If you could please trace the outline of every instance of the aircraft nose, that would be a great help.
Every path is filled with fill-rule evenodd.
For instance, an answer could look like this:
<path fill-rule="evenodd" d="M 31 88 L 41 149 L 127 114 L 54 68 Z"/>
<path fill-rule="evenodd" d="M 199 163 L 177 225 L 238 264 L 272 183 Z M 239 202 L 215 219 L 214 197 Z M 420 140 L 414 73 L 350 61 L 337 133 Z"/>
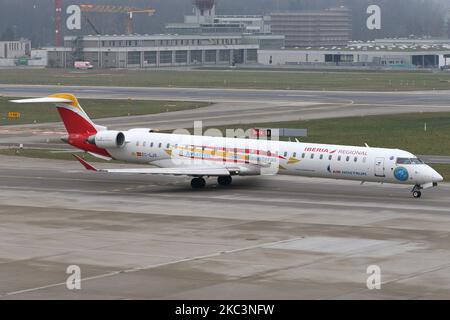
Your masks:
<path fill-rule="evenodd" d="M 435 172 L 435 174 L 433 178 L 434 178 L 433 181 L 434 182 L 441 182 L 445 179 L 437 172 Z"/>
<path fill-rule="evenodd" d="M 429 170 L 432 180 L 432 182 L 442 182 L 444 179 L 437 171 L 430 167 L 429 166 Z"/>

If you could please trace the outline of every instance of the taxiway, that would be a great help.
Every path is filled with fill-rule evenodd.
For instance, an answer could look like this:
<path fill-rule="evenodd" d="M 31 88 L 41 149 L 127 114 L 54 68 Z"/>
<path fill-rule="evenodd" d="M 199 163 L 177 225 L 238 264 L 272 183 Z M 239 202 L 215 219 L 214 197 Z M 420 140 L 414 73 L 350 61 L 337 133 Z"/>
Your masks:
<path fill-rule="evenodd" d="M 99 174 L 83 171 L 77 162 L 43 160 L 0 156 L 0 242 L 0 299 L 44 298 L 82 299 L 153 299 L 334 299 L 367 298 L 450 299 L 450 185 L 444 184 L 437 188 L 425 191 L 422 199 L 412 199 L 408 188 L 400 186 L 369 184 L 289 177 L 236 178 L 234 184 L 228 188 L 219 188 L 211 178 L 205 190 L 195 191 L 190 189 L 187 179 L 125 175 L 119 176 Z M 66 267 L 77 264 L 81 269 L 82 289 L 73 291 L 66 289 Z M 377 265 L 382 269 L 382 290 L 367 290 L 368 265 Z"/>

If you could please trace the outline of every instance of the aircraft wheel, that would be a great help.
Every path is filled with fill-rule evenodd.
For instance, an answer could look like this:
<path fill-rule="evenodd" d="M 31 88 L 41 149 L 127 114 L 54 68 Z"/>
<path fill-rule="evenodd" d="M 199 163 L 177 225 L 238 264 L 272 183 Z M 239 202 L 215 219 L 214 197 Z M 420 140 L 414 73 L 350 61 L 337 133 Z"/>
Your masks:
<path fill-rule="evenodd" d="M 416 198 L 420 198 L 421 196 L 421 192 L 419 191 L 413 191 L 413 197 Z"/>
<path fill-rule="evenodd" d="M 206 184 L 205 179 L 201 178 L 195 178 L 191 180 L 191 186 L 193 189 L 197 189 L 204 188 Z"/>
<path fill-rule="evenodd" d="M 232 182 L 232 177 L 230 176 L 219 176 L 217 180 L 219 185 L 226 186 L 231 184 Z"/>

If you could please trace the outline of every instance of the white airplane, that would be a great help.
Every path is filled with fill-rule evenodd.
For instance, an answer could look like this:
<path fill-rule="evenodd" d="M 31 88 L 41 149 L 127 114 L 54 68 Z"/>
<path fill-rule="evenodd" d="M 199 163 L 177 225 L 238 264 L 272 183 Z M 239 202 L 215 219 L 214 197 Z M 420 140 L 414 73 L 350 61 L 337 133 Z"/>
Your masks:
<path fill-rule="evenodd" d="M 337 179 L 354 180 L 358 181 L 400 184 L 413 186 L 412 195 L 416 198 L 421 197 L 421 190 L 437 186 L 444 179 L 441 175 L 412 154 L 403 150 L 352 146 L 318 144 L 204 136 L 196 136 L 185 134 L 158 133 L 151 129 L 138 128 L 125 131 L 114 131 L 93 123 L 81 107 L 73 94 L 55 94 L 44 98 L 12 100 L 16 103 L 54 103 L 66 128 L 68 135 L 62 139 L 69 144 L 96 157 L 107 160 L 113 159 L 132 163 L 149 164 L 154 168 L 104 169 L 99 170 L 78 156 L 74 155 L 86 169 L 98 172 L 111 173 L 182 175 L 193 177 L 190 185 L 194 188 L 205 188 L 205 177 L 217 177 L 218 185 L 229 185 L 232 181 L 232 176 L 250 176 L 278 174 Z"/>

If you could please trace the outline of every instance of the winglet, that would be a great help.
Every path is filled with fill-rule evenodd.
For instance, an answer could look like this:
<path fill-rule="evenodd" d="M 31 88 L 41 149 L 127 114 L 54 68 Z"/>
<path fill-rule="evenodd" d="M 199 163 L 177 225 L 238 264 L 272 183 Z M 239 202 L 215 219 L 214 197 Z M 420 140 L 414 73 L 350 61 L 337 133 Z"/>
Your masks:
<path fill-rule="evenodd" d="M 97 172 L 98 170 L 90 164 L 80 157 L 74 154 L 71 154 L 88 170 Z"/>

